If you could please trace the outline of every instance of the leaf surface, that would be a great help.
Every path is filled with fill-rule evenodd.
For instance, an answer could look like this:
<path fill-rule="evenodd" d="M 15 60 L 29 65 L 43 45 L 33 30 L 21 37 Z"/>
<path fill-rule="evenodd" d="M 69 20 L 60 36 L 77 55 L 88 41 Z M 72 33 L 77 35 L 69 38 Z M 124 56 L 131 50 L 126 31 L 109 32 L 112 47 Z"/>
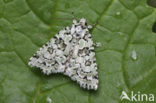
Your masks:
<path fill-rule="evenodd" d="M 120 103 L 120 95 L 123 90 L 129 93 L 132 91 L 136 92 L 140 91 L 144 93 L 152 93 L 156 95 L 156 33 L 152 33 L 152 26 L 156 19 L 156 9 L 150 7 L 146 4 L 146 0 L 0 0 L 0 103 L 48 103 L 47 97 L 52 98 L 52 103 Z M 29 59 L 35 52 L 39 48 L 57 33 L 61 29 L 72 24 L 72 20 L 67 20 L 62 18 L 71 18 L 73 10 L 77 19 L 83 17 L 87 19 L 88 23 L 93 24 L 98 22 L 91 32 L 94 42 L 99 42 L 103 45 L 96 49 L 96 56 L 98 65 L 99 81 L 100 81 L 98 91 L 88 91 L 80 88 L 78 84 L 67 77 L 60 74 L 53 74 L 49 76 L 45 76 L 38 69 L 29 67 L 27 63 Z M 136 59 L 132 56 L 132 51 L 136 51 Z"/>

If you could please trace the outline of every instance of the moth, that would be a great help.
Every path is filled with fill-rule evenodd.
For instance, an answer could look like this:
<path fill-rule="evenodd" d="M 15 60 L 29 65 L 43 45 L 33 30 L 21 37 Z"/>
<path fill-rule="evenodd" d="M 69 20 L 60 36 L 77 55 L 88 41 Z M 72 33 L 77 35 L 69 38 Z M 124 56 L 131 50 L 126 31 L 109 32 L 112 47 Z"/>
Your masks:
<path fill-rule="evenodd" d="M 44 74 L 49 75 L 53 73 L 61 73 L 70 77 L 72 80 L 77 82 L 80 86 L 81 87 L 90 90 L 97 90 L 98 86 L 98 77 L 97 66 L 94 49 L 94 45 L 91 34 L 90 35 L 90 30 L 92 26 L 87 24 L 86 19 L 82 18 L 78 20 L 74 19 L 73 18 L 73 23 L 70 27 L 68 26 L 66 27 L 57 34 L 52 38 L 35 53 L 30 59 L 28 63 L 29 66 L 34 67 L 41 69 Z"/>

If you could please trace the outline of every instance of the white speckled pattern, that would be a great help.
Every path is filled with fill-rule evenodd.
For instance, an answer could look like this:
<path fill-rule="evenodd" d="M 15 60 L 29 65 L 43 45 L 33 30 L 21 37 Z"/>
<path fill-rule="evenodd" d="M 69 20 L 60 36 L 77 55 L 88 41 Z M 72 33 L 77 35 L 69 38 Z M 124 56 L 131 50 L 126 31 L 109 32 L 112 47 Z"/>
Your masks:
<path fill-rule="evenodd" d="M 63 74 L 68 76 L 73 80 L 80 84 L 80 86 L 89 90 L 92 89 L 97 90 L 98 86 L 98 76 L 97 67 L 94 49 L 92 38 L 90 32 L 89 34 L 89 30 L 93 26 L 87 25 L 86 20 L 83 18 L 78 21 L 73 19 L 73 23 L 71 27 L 67 27 L 54 36 L 51 40 L 41 47 L 30 59 L 29 63 L 28 63 L 31 67 L 35 67 L 40 68 L 43 72 L 43 73 L 48 75 L 52 73 L 63 73 Z"/>

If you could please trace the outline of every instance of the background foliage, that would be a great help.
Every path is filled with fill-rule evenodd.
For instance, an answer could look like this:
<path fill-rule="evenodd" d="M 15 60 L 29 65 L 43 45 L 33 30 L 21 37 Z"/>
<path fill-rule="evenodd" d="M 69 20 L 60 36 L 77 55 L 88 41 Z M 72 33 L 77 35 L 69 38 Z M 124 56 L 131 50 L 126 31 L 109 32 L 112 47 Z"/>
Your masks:
<path fill-rule="evenodd" d="M 120 103 L 120 95 L 123 89 L 124 90 L 129 93 L 131 91 L 140 91 L 143 93 L 154 93 L 156 97 L 156 33 L 152 32 L 152 26 L 156 19 L 156 9 L 148 6 L 145 0 L 0 0 L 0 103 L 48 103 L 47 99 L 48 97 L 52 99 L 53 103 Z M 30 68 L 27 64 L 29 59 L 35 51 L 45 43 L 59 31 L 66 26 L 72 24 L 72 21 L 64 19 L 60 20 L 56 18 L 71 18 L 72 16 L 71 11 L 74 11 L 76 18 L 85 17 L 90 24 L 98 23 L 95 27 L 102 29 L 103 32 L 95 28 L 91 31 L 94 42 L 99 42 L 103 45 L 99 48 L 96 48 L 96 55 L 100 82 L 98 91 L 88 91 L 81 88 L 77 83 L 72 81 L 67 77 L 59 74 L 55 74 L 48 76 L 43 75 L 38 69 Z M 132 50 L 136 51 L 137 57 L 136 61 L 132 57 Z"/>

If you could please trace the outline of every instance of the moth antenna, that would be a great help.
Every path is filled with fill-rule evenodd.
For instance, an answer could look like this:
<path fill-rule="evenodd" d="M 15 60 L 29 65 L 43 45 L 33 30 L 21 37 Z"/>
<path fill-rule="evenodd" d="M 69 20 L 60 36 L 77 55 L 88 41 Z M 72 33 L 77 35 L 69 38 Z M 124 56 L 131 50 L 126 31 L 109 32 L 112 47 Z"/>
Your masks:
<path fill-rule="evenodd" d="M 74 20 L 75 18 L 73 10 L 72 12 L 72 18 L 56 18 L 54 19 L 65 20 Z"/>
<path fill-rule="evenodd" d="M 94 27 L 96 27 L 97 23 L 98 24 L 97 20 L 94 24 L 91 25 Z"/>
<path fill-rule="evenodd" d="M 75 19 L 74 12 L 75 11 L 72 11 L 72 15 L 73 21 Z"/>
<path fill-rule="evenodd" d="M 73 18 L 56 18 L 54 19 L 65 20 L 73 20 Z"/>
<path fill-rule="evenodd" d="M 98 24 L 98 21 L 95 21 L 97 22 L 91 25 L 94 29 L 95 28 L 100 31 L 104 32 L 105 31 L 95 26 Z"/>
<path fill-rule="evenodd" d="M 97 27 L 95 27 L 96 29 L 102 32 L 106 32 L 105 31 Z"/>

